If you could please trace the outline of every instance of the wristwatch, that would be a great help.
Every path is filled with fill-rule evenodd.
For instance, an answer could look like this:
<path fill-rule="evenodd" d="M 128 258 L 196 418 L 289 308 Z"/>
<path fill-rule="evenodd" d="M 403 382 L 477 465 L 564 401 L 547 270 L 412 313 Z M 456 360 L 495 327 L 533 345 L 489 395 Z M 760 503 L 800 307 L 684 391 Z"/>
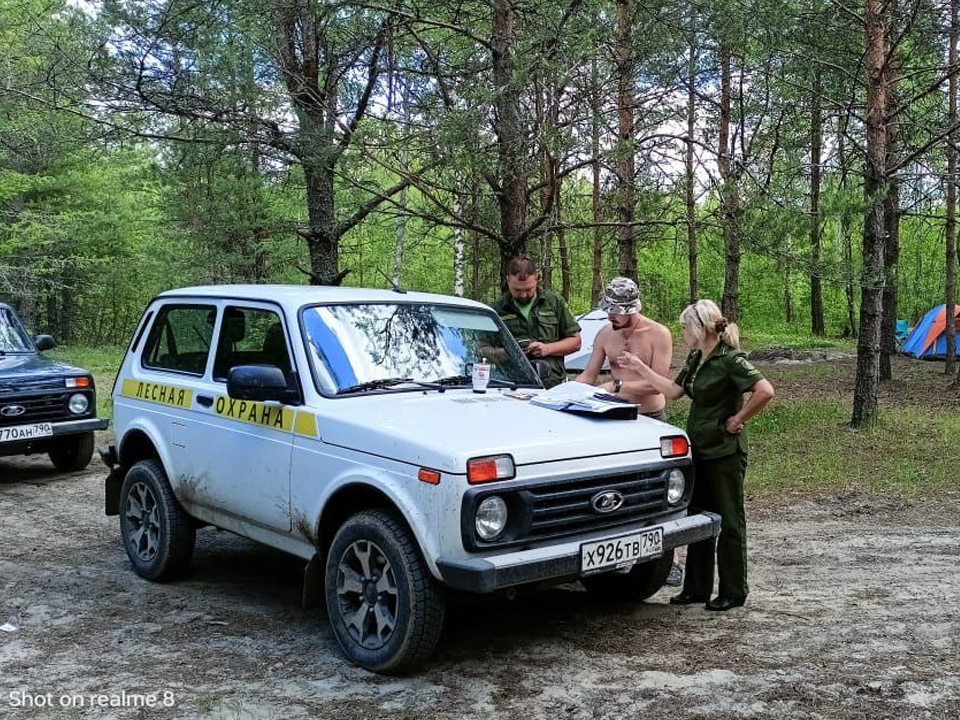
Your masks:
<path fill-rule="evenodd" d="M 613 392 L 615 394 L 619 394 L 623 384 L 623 381 L 619 378 L 614 379 Z"/>

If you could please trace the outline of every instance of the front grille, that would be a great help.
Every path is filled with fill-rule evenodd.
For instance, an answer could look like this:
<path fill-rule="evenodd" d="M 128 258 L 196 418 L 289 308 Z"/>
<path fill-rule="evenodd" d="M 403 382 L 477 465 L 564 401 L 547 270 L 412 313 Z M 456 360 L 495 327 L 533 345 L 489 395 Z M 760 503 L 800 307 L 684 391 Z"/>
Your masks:
<path fill-rule="evenodd" d="M 658 470 L 650 472 L 634 472 L 588 479 L 580 479 L 528 489 L 531 502 L 532 518 L 527 539 L 542 539 L 612 527 L 645 519 L 667 510 L 666 492 L 667 480 L 667 471 Z M 593 509 L 591 501 L 599 492 L 616 491 L 623 495 L 624 503 L 619 509 L 602 515 Z"/>
<path fill-rule="evenodd" d="M 74 419 L 78 417 L 70 414 L 67 404 L 70 393 L 66 392 L 57 392 L 30 396 L 6 397 L 0 399 L 0 425 L 6 426 L 66 419 Z M 24 408 L 24 412 L 15 416 L 3 415 L 3 409 L 12 406 L 18 406 Z"/>
<path fill-rule="evenodd" d="M 47 378 L 25 379 L 19 379 L 15 381 L 6 380 L 0 383 L 0 403 L 10 402 L 14 402 L 13 395 L 19 396 L 25 393 L 48 390 L 58 390 L 62 391 L 64 387 L 64 377 L 49 377 Z"/>
<path fill-rule="evenodd" d="M 652 521 L 668 512 L 682 510 L 686 503 L 669 506 L 666 498 L 669 472 L 674 468 L 686 469 L 690 462 L 667 462 L 648 468 L 595 477 L 523 484 L 512 487 L 509 482 L 492 487 L 473 488 L 465 494 L 462 507 L 461 528 L 464 547 L 470 551 L 524 546 L 574 535 Z M 508 509 L 507 527 L 499 538 L 490 542 L 480 540 L 475 528 L 476 511 L 483 499 L 496 494 L 506 502 Z M 601 513 L 594 509 L 592 501 L 599 493 L 614 492 L 622 494 L 623 504 L 612 512 Z"/>

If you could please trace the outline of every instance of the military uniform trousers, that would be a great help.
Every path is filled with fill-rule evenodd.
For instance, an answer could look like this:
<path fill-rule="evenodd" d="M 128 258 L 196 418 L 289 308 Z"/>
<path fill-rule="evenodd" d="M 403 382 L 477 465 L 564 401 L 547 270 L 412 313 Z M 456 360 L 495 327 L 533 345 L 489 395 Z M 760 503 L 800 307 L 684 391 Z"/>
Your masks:
<path fill-rule="evenodd" d="M 713 588 L 715 556 L 719 578 L 718 596 L 731 599 L 742 599 L 748 595 L 747 564 L 746 522 L 744 503 L 744 480 L 748 457 L 740 452 L 720 458 L 694 460 L 694 487 L 690 507 L 690 512 L 709 511 L 721 515 L 721 532 L 716 541 L 710 539 L 688 546 L 685 572 L 684 593 L 700 597 L 710 597 Z"/>

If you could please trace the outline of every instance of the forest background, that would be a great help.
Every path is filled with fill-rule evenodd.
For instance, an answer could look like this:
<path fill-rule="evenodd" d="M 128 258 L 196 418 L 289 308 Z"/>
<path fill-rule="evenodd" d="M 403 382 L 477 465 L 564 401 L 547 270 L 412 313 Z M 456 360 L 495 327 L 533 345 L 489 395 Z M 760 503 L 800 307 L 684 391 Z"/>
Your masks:
<path fill-rule="evenodd" d="M 400 0 L 393 2 L 126 0 L 0 0 L 0 298 L 14 305 L 31 328 L 53 333 L 61 343 L 101 346 L 125 343 L 146 302 L 162 289 L 199 283 L 280 282 L 402 287 L 492 300 L 499 294 L 505 260 L 524 252 L 541 264 L 541 282 L 565 295 L 575 313 L 592 309 L 604 282 L 621 273 L 639 280 L 646 313 L 671 325 L 690 298 L 712 297 L 751 335 L 806 346 L 829 345 L 844 337 L 857 344 L 853 425 L 875 422 L 880 381 L 892 375 L 893 327 L 898 316 L 914 323 L 929 309 L 954 297 L 957 124 L 957 3 L 946 0 L 694 0 L 544 0 Z"/>

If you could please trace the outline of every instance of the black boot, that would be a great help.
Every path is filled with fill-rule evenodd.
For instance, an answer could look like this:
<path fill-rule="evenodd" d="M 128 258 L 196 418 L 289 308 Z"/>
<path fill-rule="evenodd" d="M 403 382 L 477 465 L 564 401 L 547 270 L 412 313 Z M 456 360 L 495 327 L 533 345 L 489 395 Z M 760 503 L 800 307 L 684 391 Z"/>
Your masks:
<path fill-rule="evenodd" d="M 670 604 L 677 605 L 683 605 L 701 603 L 708 601 L 708 596 L 703 596 L 691 594 L 686 591 L 683 591 L 677 595 L 673 596 L 669 599 Z"/>
<path fill-rule="evenodd" d="M 717 597 L 708 601 L 705 606 L 705 610 L 716 611 L 726 611 L 734 608 L 743 606 L 745 602 L 746 597 L 736 598 L 725 598 L 718 595 Z"/>

